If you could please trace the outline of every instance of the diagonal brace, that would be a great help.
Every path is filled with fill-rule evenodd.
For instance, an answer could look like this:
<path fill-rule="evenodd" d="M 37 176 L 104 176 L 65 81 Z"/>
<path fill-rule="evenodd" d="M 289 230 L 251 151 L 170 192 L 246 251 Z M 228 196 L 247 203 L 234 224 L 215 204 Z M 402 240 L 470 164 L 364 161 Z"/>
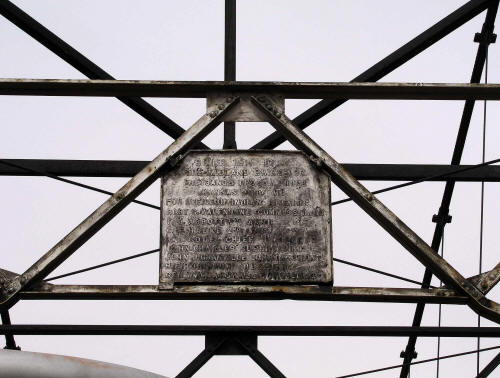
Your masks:
<path fill-rule="evenodd" d="M 204 115 L 187 130 L 173 143 L 161 153 L 120 189 L 35 263 L 25 272 L 11 281 L 4 291 L 0 301 L 0 310 L 9 308 L 16 303 L 20 291 L 43 279 L 55 269 L 82 245 L 120 212 L 133 200 L 154 182 L 168 165 L 175 165 L 185 152 L 198 143 L 213 130 L 220 123 L 223 116 L 239 101 L 239 97 L 231 97 L 226 104 L 222 104 L 218 109 Z"/>
<path fill-rule="evenodd" d="M 500 324 L 500 306 L 486 299 L 481 291 L 468 281 L 448 263 L 443 259 L 412 230 L 384 205 L 326 152 L 292 122 L 289 118 L 282 114 L 266 108 L 266 105 L 270 103 L 266 96 L 259 96 L 258 99 L 252 96 L 252 102 L 261 112 L 267 116 L 270 123 L 277 131 L 282 133 L 295 147 L 312 157 L 315 162 L 330 175 L 332 181 L 405 248 L 424 265 L 433 271 L 436 276 L 470 298 L 469 306 L 479 314 Z"/>

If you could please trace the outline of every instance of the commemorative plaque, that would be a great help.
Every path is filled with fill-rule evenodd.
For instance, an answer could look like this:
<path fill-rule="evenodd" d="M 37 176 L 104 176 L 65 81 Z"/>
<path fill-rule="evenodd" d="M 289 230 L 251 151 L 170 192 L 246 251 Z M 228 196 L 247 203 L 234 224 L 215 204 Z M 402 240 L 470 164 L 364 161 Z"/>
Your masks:
<path fill-rule="evenodd" d="M 162 178 L 161 191 L 161 222 L 160 289 L 170 289 L 175 284 L 257 283 L 262 284 L 327 284 L 333 282 L 331 233 L 330 179 L 302 152 L 272 151 L 192 151 L 185 156 L 180 163 Z"/>

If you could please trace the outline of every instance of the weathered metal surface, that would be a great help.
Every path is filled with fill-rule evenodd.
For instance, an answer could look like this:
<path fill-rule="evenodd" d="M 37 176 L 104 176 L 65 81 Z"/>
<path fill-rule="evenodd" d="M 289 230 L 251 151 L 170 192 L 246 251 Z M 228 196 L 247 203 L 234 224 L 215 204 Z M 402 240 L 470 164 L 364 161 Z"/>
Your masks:
<path fill-rule="evenodd" d="M 157 81 L 135 80 L 76 80 L 54 79 L 0 79 L 0 95 L 61 96 L 126 97 L 161 97 L 184 98 L 205 98 L 212 93 L 259 93 L 269 95 L 278 93 L 285 98 L 308 99 L 330 98 L 337 99 L 367 99 L 387 100 L 391 99 L 422 100 L 500 100 L 500 84 L 422 83 L 375 83 L 365 82 L 361 83 L 327 82 L 246 82 L 206 81 Z"/>
<path fill-rule="evenodd" d="M 289 118 L 284 115 L 277 116 L 265 106 L 269 103 L 265 97 L 251 98 L 256 107 L 268 116 L 268 121 L 279 131 L 297 148 L 314 157 L 330 176 L 333 182 L 351 198 L 357 204 L 416 258 L 444 282 L 449 284 L 470 297 L 470 307 L 480 315 L 500 324 L 500 305 L 485 298 L 484 294 L 468 281 L 446 261 L 442 258 L 413 231 L 383 204 L 316 143 L 294 124 Z"/>
<path fill-rule="evenodd" d="M 224 113 L 238 102 L 239 98 L 234 98 L 231 102 L 227 103 L 223 109 L 219 109 L 215 114 L 205 114 L 187 130 L 173 143 L 153 160 L 148 165 L 129 181 L 51 249 L 36 262 L 24 273 L 10 282 L 6 290 L 0 298 L 0 309 L 10 307 L 16 302 L 19 291 L 44 278 L 113 218 L 160 176 L 161 172 L 168 164 L 173 165 L 181 155 L 198 143 L 214 129 L 221 121 L 221 117 Z"/>
<path fill-rule="evenodd" d="M 219 105 L 224 103 L 233 96 L 236 95 L 240 98 L 240 103 L 223 116 L 223 121 L 248 122 L 254 122 L 267 121 L 267 119 L 261 112 L 257 111 L 251 102 L 251 96 L 257 95 L 256 93 L 248 92 L 242 92 L 238 93 L 207 93 L 207 113 L 218 109 Z M 268 97 L 276 112 L 284 113 L 285 109 L 285 104 L 284 97 L 278 94 L 274 95 L 270 94 Z"/>
<path fill-rule="evenodd" d="M 464 304 L 468 303 L 468 297 L 461 294 L 454 290 L 442 288 L 438 289 L 384 288 L 376 287 L 348 287 L 309 285 L 276 285 L 272 286 L 251 284 L 253 285 L 182 285 L 176 286 L 171 290 L 159 290 L 157 285 L 48 285 L 20 293 L 20 298 L 28 300 L 48 299 L 73 300 L 104 299 L 137 300 L 145 299 L 178 300 L 279 300 L 283 299 L 304 300 L 329 301 L 383 302 L 402 303 L 431 303 Z"/>
<path fill-rule="evenodd" d="M 332 283 L 330 178 L 321 171 L 302 153 L 279 151 L 270 152 L 252 151 L 207 151 L 203 152 L 191 152 L 162 180 L 161 223 L 160 288 L 171 289 L 174 283 L 233 283 L 237 282 L 284 283 Z"/>

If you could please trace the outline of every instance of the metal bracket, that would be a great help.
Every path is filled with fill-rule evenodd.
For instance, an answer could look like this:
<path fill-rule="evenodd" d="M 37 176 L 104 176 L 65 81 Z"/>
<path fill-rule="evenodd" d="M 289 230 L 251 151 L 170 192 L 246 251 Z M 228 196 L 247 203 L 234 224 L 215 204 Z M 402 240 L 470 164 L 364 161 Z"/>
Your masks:
<path fill-rule="evenodd" d="M 267 121 L 267 118 L 257 111 L 250 101 L 252 96 L 262 97 L 258 94 L 249 92 L 230 93 L 224 92 L 207 93 L 207 113 L 212 114 L 213 112 L 220 111 L 220 107 L 232 100 L 236 96 L 240 98 L 240 102 L 222 117 L 222 121 L 227 122 L 256 122 Z M 270 101 L 269 107 L 275 112 L 283 114 L 285 110 L 285 105 L 284 96 L 277 94 L 265 95 Z"/>
<path fill-rule="evenodd" d="M 474 42 L 482 44 L 493 44 L 496 42 L 497 36 L 495 33 L 482 32 L 480 33 L 475 33 L 474 40 Z"/>
<path fill-rule="evenodd" d="M 205 349 L 189 364 L 175 377 L 178 378 L 186 378 L 191 377 L 215 355 L 247 355 L 265 371 L 271 378 L 287 378 L 258 350 L 257 343 L 258 336 L 254 333 L 246 333 L 224 334 L 215 333 L 205 335 Z"/>
<path fill-rule="evenodd" d="M 434 214 L 432 217 L 432 222 L 443 225 L 449 223 L 451 223 L 452 219 L 452 216 L 446 213 L 443 214 L 439 213 L 438 214 Z"/>
<path fill-rule="evenodd" d="M 407 357 L 409 351 L 403 350 L 400 354 L 400 358 L 404 358 L 403 359 Z M 411 352 L 411 357 L 412 359 L 416 359 L 418 357 L 418 353 L 415 351 L 414 350 L 412 354 Z"/>

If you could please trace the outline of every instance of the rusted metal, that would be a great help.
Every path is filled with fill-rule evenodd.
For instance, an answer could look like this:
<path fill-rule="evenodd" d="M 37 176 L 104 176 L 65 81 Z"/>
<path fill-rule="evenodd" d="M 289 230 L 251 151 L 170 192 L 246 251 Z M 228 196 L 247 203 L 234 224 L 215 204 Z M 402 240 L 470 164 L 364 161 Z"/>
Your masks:
<path fill-rule="evenodd" d="M 214 81 L 157 81 L 135 80 L 74 80 L 52 79 L 0 79 L 0 95 L 61 96 L 82 96 L 105 97 L 128 96 L 156 97 L 195 98 L 206 98 L 212 93 L 259 93 L 269 95 L 278 94 L 290 99 L 316 99 L 320 98 L 363 99 L 387 100 L 391 99 L 422 100 L 500 100 L 500 84 L 467 84 L 429 83 L 366 83 L 318 82 L 236 82 Z"/>
<path fill-rule="evenodd" d="M 161 204 L 160 288 L 171 289 L 174 283 L 278 283 L 327 284 L 333 281 L 332 265 L 331 232 L 330 178 L 316 167 L 307 156 L 299 152 L 275 151 L 270 152 L 258 151 L 191 151 L 162 179 Z"/>
<path fill-rule="evenodd" d="M 248 92 L 230 93 L 232 92 L 220 93 L 216 93 L 208 93 L 207 98 L 207 113 L 217 110 L 219 105 L 225 103 L 234 96 L 238 96 L 240 98 L 240 102 L 223 117 L 223 121 L 238 122 L 255 122 L 266 121 L 266 118 L 262 116 L 262 113 L 258 112 L 252 104 L 251 102 L 251 98 L 255 93 Z M 274 107 L 276 112 L 284 113 L 285 109 L 285 104 L 284 97 L 278 94 L 268 96 Z"/>
<path fill-rule="evenodd" d="M 445 260 L 436 254 L 434 250 L 429 246 L 412 230 L 405 224 L 318 145 L 301 130 L 295 126 L 291 120 L 285 115 L 278 117 L 265 106 L 267 102 L 265 96 L 258 99 L 254 97 L 252 99 L 255 106 L 268 116 L 269 122 L 279 131 L 298 149 L 318 159 L 322 167 L 330 176 L 333 182 L 342 190 L 381 226 L 426 267 L 432 270 L 434 274 L 444 282 L 449 284 L 470 298 L 470 307 L 480 315 L 500 324 L 500 306 L 484 297 L 483 293 L 468 281 Z"/>
<path fill-rule="evenodd" d="M 238 98 L 234 98 L 215 114 L 205 114 L 180 137 L 113 195 L 80 224 L 20 276 L 11 281 L 5 291 L 0 303 L 0 309 L 10 307 L 16 302 L 19 291 L 44 278 L 106 224 L 159 177 L 162 170 L 169 164 L 175 164 L 184 152 L 199 142 L 215 128 L 221 121 L 223 114 L 238 102 Z"/>
<path fill-rule="evenodd" d="M 244 300 L 283 299 L 329 301 L 382 302 L 411 303 L 431 303 L 464 304 L 468 303 L 468 297 L 461 294 L 454 290 L 445 288 L 435 289 L 424 289 L 373 287 L 354 287 L 307 285 L 277 285 L 273 286 L 265 285 L 184 285 L 174 286 L 173 290 L 159 290 L 157 285 L 53 285 L 43 284 L 35 289 L 31 289 L 20 292 L 20 298 L 28 300 L 51 299 L 67 300 L 108 299 L 138 300 L 142 299 L 205 300 L 226 300 L 231 299 Z"/>

